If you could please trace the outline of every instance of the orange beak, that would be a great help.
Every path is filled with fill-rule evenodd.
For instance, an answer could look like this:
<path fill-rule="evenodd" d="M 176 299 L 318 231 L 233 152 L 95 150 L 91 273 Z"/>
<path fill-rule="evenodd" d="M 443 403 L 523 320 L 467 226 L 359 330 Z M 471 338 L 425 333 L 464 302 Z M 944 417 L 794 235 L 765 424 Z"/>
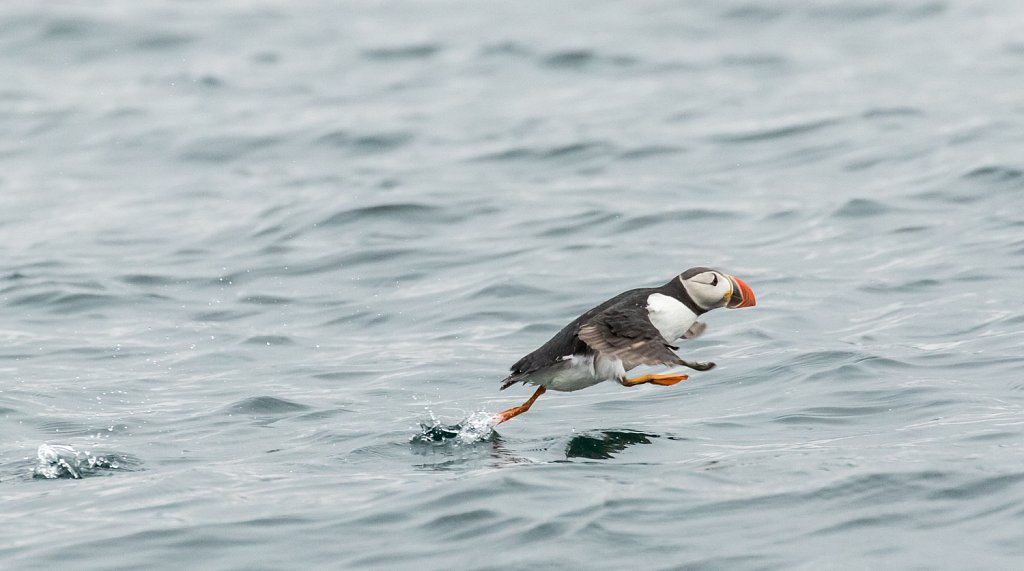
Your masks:
<path fill-rule="evenodd" d="M 733 286 L 733 292 L 725 307 L 732 309 L 748 307 L 752 307 L 756 305 L 755 297 L 750 287 L 742 280 L 733 276 L 728 276 Z"/>

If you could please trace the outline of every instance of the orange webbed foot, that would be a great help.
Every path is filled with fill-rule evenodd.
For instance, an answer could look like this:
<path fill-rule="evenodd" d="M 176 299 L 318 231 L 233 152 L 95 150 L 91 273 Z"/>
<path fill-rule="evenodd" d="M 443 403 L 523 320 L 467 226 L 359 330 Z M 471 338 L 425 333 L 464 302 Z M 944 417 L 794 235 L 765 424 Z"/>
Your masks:
<path fill-rule="evenodd" d="M 661 386 L 670 386 L 678 383 L 684 380 L 688 379 L 688 375 L 666 375 L 648 374 L 625 380 L 620 383 L 626 386 L 635 386 L 640 384 L 649 383 Z"/>

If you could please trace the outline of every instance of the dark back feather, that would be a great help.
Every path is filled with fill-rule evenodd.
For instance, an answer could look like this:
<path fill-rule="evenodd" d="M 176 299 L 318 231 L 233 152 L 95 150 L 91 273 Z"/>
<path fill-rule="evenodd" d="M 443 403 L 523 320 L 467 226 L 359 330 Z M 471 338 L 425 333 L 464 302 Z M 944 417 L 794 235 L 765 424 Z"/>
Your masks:
<path fill-rule="evenodd" d="M 588 355 L 593 353 L 592 348 L 579 339 L 578 335 L 581 327 L 595 316 L 609 308 L 625 301 L 646 305 L 647 296 L 654 292 L 655 288 L 639 288 L 622 293 L 585 312 L 563 328 L 539 348 L 523 357 L 510 368 L 512 374 L 506 379 L 510 380 L 518 376 L 527 375 L 540 369 L 557 363 L 563 356 L 578 354 Z"/>

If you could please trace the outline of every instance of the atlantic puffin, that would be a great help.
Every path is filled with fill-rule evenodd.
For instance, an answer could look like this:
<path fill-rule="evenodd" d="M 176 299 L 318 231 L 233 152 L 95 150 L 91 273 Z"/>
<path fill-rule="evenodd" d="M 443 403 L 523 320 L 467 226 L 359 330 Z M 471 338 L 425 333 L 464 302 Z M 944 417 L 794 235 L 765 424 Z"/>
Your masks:
<path fill-rule="evenodd" d="M 679 349 L 671 344 L 679 338 L 693 339 L 707 328 L 697 317 L 713 309 L 724 307 L 732 309 L 755 306 L 755 297 L 750 287 L 741 279 L 707 267 L 694 267 L 683 272 L 660 287 L 633 289 L 617 295 L 580 315 L 541 346 L 512 365 L 509 375 L 501 380 L 500 391 L 518 383 L 538 386 L 533 395 L 523 404 L 495 415 L 493 424 L 500 424 L 529 410 L 535 401 L 548 390 L 576 391 L 610 379 L 628 387 L 648 383 L 669 387 L 689 377 L 681 374 L 649 374 L 628 378 L 627 372 L 640 365 L 680 365 L 699 371 L 708 371 L 716 365 L 712 362 L 693 362 L 682 359 L 671 351 Z"/>

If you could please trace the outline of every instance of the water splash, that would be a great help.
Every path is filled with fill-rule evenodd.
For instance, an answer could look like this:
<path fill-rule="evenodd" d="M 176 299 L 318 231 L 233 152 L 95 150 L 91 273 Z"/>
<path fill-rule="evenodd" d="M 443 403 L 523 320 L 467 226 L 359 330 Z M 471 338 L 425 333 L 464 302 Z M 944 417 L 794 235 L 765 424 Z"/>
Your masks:
<path fill-rule="evenodd" d="M 496 422 L 493 414 L 485 411 L 479 411 L 472 414 L 461 422 L 450 425 L 444 424 L 430 411 L 431 418 L 430 423 L 421 423 L 421 433 L 414 435 L 410 443 L 421 445 L 446 446 L 461 446 L 492 439 L 495 434 L 494 428 Z"/>
<path fill-rule="evenodd" d="M 64 445 L 49 445 L 44 443 L 40 445 L 37 451 L 38 462 L 33 471 L 33 476 L 37 478 L 52 479 L 79 479 L 92 475 L 99 470 L 115 470 L 128 468 L 131 462 L 127 456 L 115 454 L 105 455 L 94 455 L 88 452 L 79 451 L 70 446 Z"/>

